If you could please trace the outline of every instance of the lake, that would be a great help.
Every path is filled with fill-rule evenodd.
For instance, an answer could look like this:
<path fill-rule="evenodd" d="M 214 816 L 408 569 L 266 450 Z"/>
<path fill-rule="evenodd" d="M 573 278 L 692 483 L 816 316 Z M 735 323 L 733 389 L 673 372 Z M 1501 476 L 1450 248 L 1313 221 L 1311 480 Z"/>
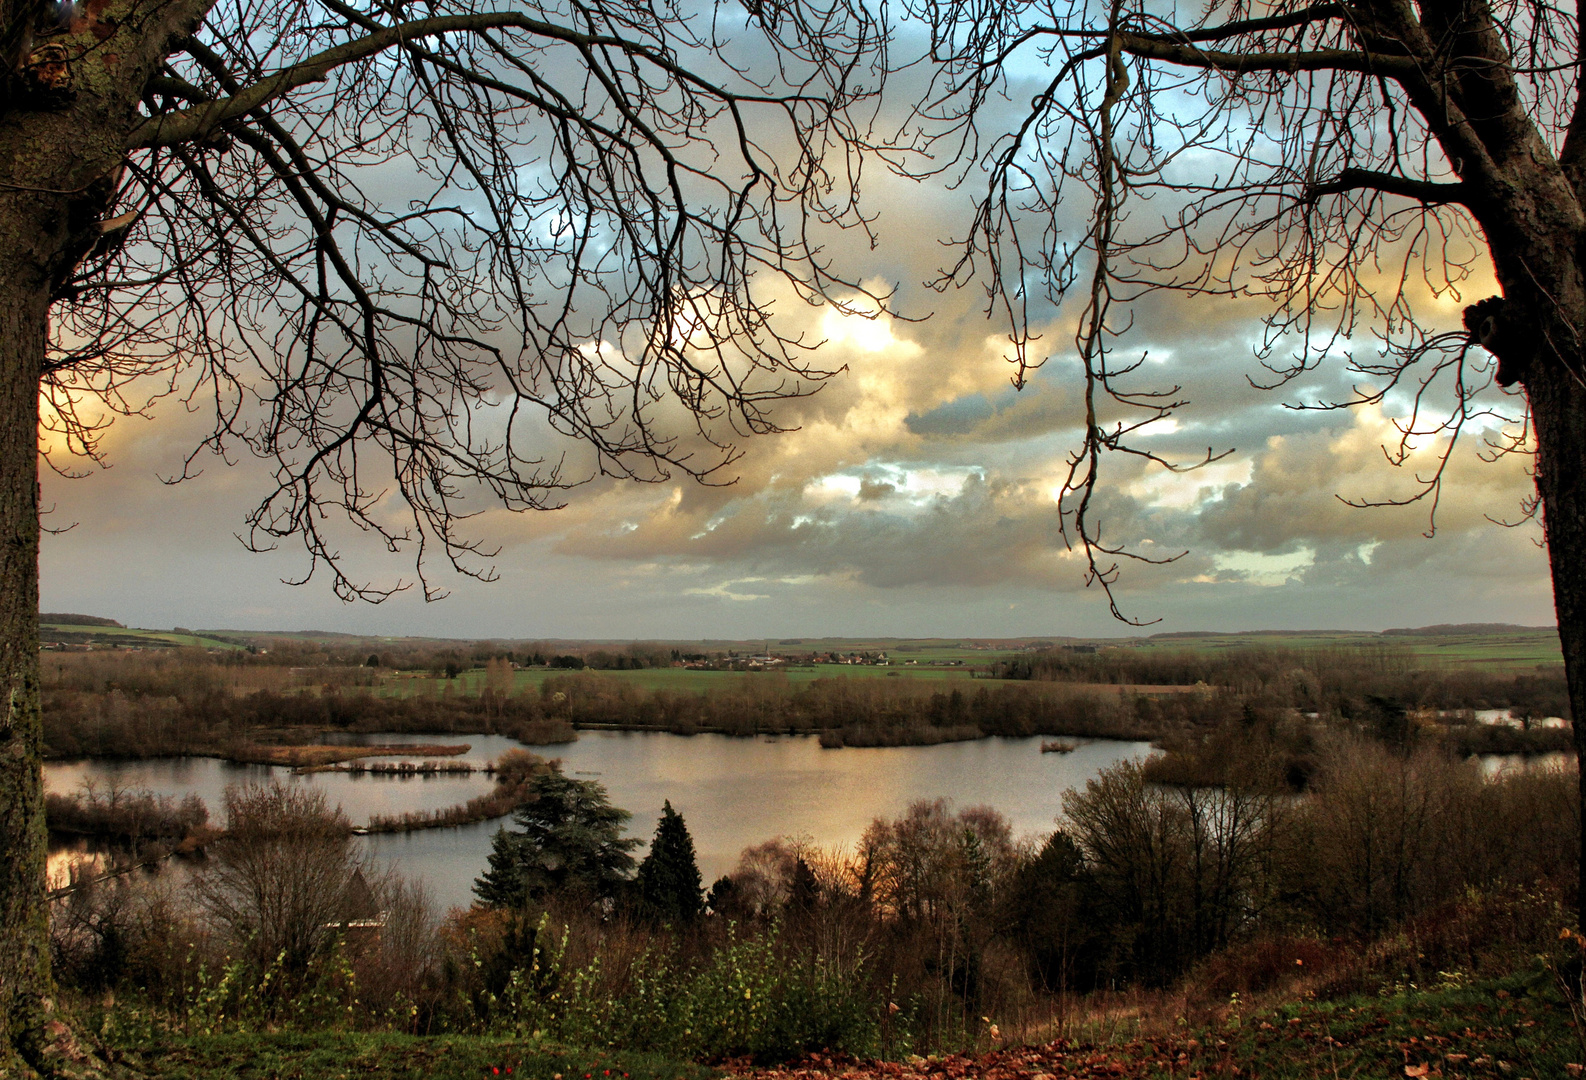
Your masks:
<path fill-rule="evenodd" d="M 743 737 L 600 731 L 581 733 L 577 742 L 531 749 L 562 761 L 566 773 L 604 783 L 614 804 L 634 813 L 628 831 L 648 842 L 666 799 L 686 818 L 706 885 L 733 869 L 743 848 L 779 836 L 805 836 L 824 847 L 853 844 L 876 816 L 897 816 L 916 800 L 946 797 L 956 806 L 989 805 L 1008 817 L 1017 835 L 1051 832 L 1065 791 L 1080 787 L 1116 761 L 1142 759 L 1151 751 L 1148 742 L 1091 741 L 1068 754 L 1040 753 L 1041 738 L 993 738 L 921 747 L 822 749 L 814 737 Z M 493 780 L 483 775 L 404 778 L 321 772 L 293 778 L 286 768 L 235 764 L 205 757 L 135 761 L 89 760 L 45 763 L 46 788 L 68 794 L 88 783 L 176 795 L 197 792 L 218 820 L 227 784 L 281 780 L 316 785 L 358 825 L 372 814 L 448 808 L 489 790 Z M 484 869 L 493 834 L 508 818 L 468 826 L 359 838 L 371 855 L 426 883 L 440 910 L 470 904 L 472 882 Z M 500 736 L 371 734 L 359 740 L 375 743 L 467 742 L 472 749 L 460 759 L 482 764 L 521 744 Z M 63 848 L 54 861 L 57 873 L 69 855 Z"/>

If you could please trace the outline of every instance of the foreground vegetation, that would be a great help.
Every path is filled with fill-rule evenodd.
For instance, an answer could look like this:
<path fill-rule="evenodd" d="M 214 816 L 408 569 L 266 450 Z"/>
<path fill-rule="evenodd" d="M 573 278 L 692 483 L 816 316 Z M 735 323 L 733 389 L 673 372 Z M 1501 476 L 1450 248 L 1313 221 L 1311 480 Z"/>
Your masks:
<path fill-rule="evenodd" d="M 1575 1075 L 1586 1052 L 1568 1004 L 1549 980 L 1546 963 L 1497 979 L 1467 984 L 1454 977 L 1433 988 L 1387 988 L 1381 993 L 1324 1000 L 1308 997 L 1253 1011 L 1234 1000 L 1215 1019 L 1194 1023 L 1181 1014 L 1161 1011 L 1133 1016 L 1130 1023 L 1107 1026 L 1108 1017 L 1088 1016 L 1064 1027 L 1073 1034 L 1034 1045 L 965 1053 L 889 1068 L 817 1057 L 753 1074 L 763 1080 L 820 1080 L 838 1066 L 853 1080 L 995 1076 L 1009 1080 L 1033 1080 L 1037 1077 L 1257 1077 L 1263 1080 L 1399 1080 L 1406 1077 L 1563 1077 Z"/>
<path fill-rule="evenodd" d="M 345 1022 L 310 1031 L 251 1030 L 196 1034 L 153 1023 L 147 1014 L 104 1000 L 80 1007 L 80 1028 L 95 1033 L 104 1056 L 148 1076 L 290 1080 L 365 1075 L 420 1078 L 526 1077 L 535 1080 L 703 1080 L 726 1075 L 766 1080 L 914 1080 L 1088 1078 L 1262 1077 L 1266 1080 L 1320 1080 L 1345 1076 L 1371 1080 L 1420 1076 L 1546 1078 L 1578 1075 L 1586 1047 L 1580 1026 L 1578 952 L 1566 941 L 1496 976 L 1477 978 L 1458 970 L 1438 973 L 1427 986 L 1386 979 L 1372 993 L 1328 994 L 1301 980 L 1257 1004 L 1236 993 L 1210 1008 L 1195 1000 L 1193 984 L 1182 995 L 1102 996 L 1076 1003 L 1023 1041 L 991 1027 L 963 1049 L 935 1056 L 899 1056 L 896 1063 L 833 1051 L 812 1050 L 782 1064 L 754 1067 L 739 1059 L 711 1068 L 677 1058 L 608 1048 L 574 1049 L 535 1033 L 416 1036 L 387 1031 L 360 1031 Z"/>
<path fill-rule="evenodd" d="M 236 789 L 225 805 L 225 828 L 187 878 L 129 877 L 80 889 L 54 905 L 54 962 L 61 979 L 90 1002 L 113 990 L 116 1023 L 146 1039 L 333 1029 L 525 1038 L 694 1061 L 784 1061 L 817 1051 L 896 1059 L 1062 1035 L 1086 1041 L 1150 1035 L 1164 1012 L 1202 1026 L 1282 1001 L 1334 1002 L 1356 994 L 1484 985 L 1551 957 L 1548 978 L 1579 981 L 1579 939 L 1563 940 L 1579 856 L 1571 771 L 1514 772 L 1492 781 L 1429 742 L 1388 745 L 1363 729 L 1333 732 L 1320 748 L 1318 773 L 1299 798 L 1289 795 L 1260 741 L 1217 788 L 1155 785 L 1136 764 L 1122 764 L 1066 798 L 1061 830 L 1021 844 L 994 810 L 921 802 L 896 819 L 877 819 L 854 849 L 837 851 L 779 838 L 746 850 L 735 872 L 703 889 L 682 817 L 664 813 L 649 852 L 638 865 L 599 784 L 543 769 L 475 887 L 482 903 L 437 919 L 420 890 L 357 859 L 346 820 L 323 806 L 323 794 L 299 785 Z"/>
<path fill-rule="evenodd" d="M 111 1014 L 93 1014 L 111 1055 L 145 1073 L 180 1080 L 301 1080 L 375 1074 L 400 1080 L 459 1080 L 503 1076 L 542 1080 L 707 1080 L 725 1075 L 769 1080 L 823 1080 L 838 1072 L 852 1080 L 919 1080 L 989 1076 L 1004 1080 L 1035 1080 L 1039 1077 L 1259 1077 L 1265 1080 L 1320 1080 L 1346 1076 L 1367 1080 L 1394 1080 L 1421 1075 L 1452 1077 L 1568 1077 L 1586 1054 L 1566 1002 L 1540 965 L 1476 984 L 1449 980 L 1436 987 L 1322 1000 L 1297 1000 L 1268 1009 L 1242 1010 L 1236 1002 L 1214 1020 L 1191 1025 L 1185 1017 L 1158 1015 L 1159 1032 L 1095 1032 L 1100 1016 L 1074 1022 L 1033 1045 L 998 1046 L 995 1042 L 964 1052 L 890 1065 L 817 1052 L 778 1067 L 709 1068 L 654 1055 L 565 1049 L 542 1039 L 495 1036 L 418 1037 L 385 1032 L 324 1031 L 311 1033 L 193 1036 L 128 1030 Z"/>
<path fill-rule="evenodd" d="M 375 1075 L 393 1080 L 477 1080 L 498 1077 L 552 1080 L 709 1080 L 718 1074 L 714 1069 L 644 1054 L 559 1048 L 531 1039 L 495 1036 L 414 1036 L 388 1032 L 327 1031 L 283 1034 L 250 1033 L 201 1036 L 131 1034 L 116 1027 L 114 1017 L 104 1017 L 111 1022 L 104 1044 L 111 1058 L 146 1074 L 176 1080 L 315 1080 Z"/>

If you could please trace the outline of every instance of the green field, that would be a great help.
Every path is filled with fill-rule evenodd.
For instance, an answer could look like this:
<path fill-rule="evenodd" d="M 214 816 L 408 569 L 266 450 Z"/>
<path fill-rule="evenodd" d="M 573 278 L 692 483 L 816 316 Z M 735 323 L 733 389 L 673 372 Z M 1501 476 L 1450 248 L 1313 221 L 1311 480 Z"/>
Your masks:
<path fill-rule="evenodd" d="M 669 668 L 578 672 L 564 669 L 531 668 L 514 672 L 514 691 L 536 689 L 548 679 L 580 674 L 588 674 L 632 684 L 647 690 L 668 690 L 698 693 L 769 681 L 799 685 L 823 678 L 880 678 L 893 677 L 937 682 L 969 680 L 973 670 L 969 666 L 945 668 L 853 666 L 826 664 L 770 671 L 716 671 Z M 382 682 L 382 692 L 395 695 L 428 692 L 436 679 L 426 673 L 393 675 Z M 455 682 L 456 692 L 475 694 L 485 686 L 484 669 L 476 668 L 460 674 Z"/>
<path fill-rule="evenodd" d="M 1557 631 L 1550 628 L 1510 628 L 1483 632 L 1455 633 L 1416 633 L 1314 632 L 1223 634 L 1199 636 L 1162 636 L 1128 641 L 1128 647 L 1172 651 L 1194 651 L 1247 648 L 1309 650 L 1320 649 L 1386 647 L 1406 650 L 1428 666 L 1480 665 L 1484 667 L 1521 669 L 1563 662 Z"/>
<path fill-rule="evenodd" d="M 245 645 L 233 639 L 212 636 L 213 632 L 183 632 L 73 624 L 43 623 L 40 627 L 40 639 L 46 643 L 88 644 L 126 648 L 154 648 L 195 647 L 207 649 L 244 649 Z"/>
<path fill-rule="evenodd" d="M 1043 647 L 1085 645 L 1101 650 L 1122 649 L 1189 652 L 1252 648 L 1304 650 L 1383 647 L 1405 651 L 1430 667 L 1474 665 L 1489 669 L 1523 670 L 1563 662 L 1554 629 L 1480 625 L 1430 628 L 1413 632 L 1324 631 L 1161 634 L 1137 637 L 981 639 L 941 638 L 837 638 L 659 641 L 655 642 L 485 639 L 480 641 L 388 636 L 366 636 L 325 632 L 177 631 L 45 623 L 41 628 L 42 641 L 147 648 L 191 647 L 235 649 L 288 641 L 375 650 L 391 646 L 423 646 L 476 652 L 481 646 L 516 652 L 532 649 L 546 655 L 603 649 L 620 653 L 635 644 L 709 655 L 760 655 L 768 648 L 774 654 L 797 658 L 813 653 L 886 653 L 891 662 L 887 667 L 833 664 L 791 665 L 773 677 L 799 683 L 819 678 L 903 677 L 941 680 L 969 678 L 972 672 Z M 606 671 L 602 674 L 653 689 L 709 690 L 740 680 L 766 678 L 762 672 L 726 672 L 663 668 L 634 671 Z M 538 668 L 517 672 L 517 687 L 534 686 L 566 670 Z M 464 684 L 474 690 L 483 673 L 477 670 L 462 677 Z M 387 683 L 392 692 L 403 693 L 401 678 Z"/>

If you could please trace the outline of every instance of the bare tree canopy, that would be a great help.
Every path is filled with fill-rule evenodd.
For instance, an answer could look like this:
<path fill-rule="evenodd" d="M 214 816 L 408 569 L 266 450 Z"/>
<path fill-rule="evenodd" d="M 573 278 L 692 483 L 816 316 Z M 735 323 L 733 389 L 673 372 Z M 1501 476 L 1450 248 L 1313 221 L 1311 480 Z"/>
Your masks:
<path fill-rule="evenodd" d="M 75 1051 L 41 1042 L 49 983 L 41 899 L 44 857 L 37 674 L 37 468 L 41 431 L 91 457 L 107 415 L 133 413 L 170 394 L 216 421 L 202 452 L 257 455 L 272 464 L 273 483 L 247 521 L 246 542 L 261 549 L 296 536 L 341 597 L 380 600 L 394 589 L 347 577 L 337 558 L 337 519 L 413 556 L 427 596 L 433 560 L 488 578 L 488 552 L 458 524 L 492 501 L 516 510 L 555 506 L 562 490 L 598 474 L 654 481 L 676 474 L 724 482 L 741 437 L 775 430 L 774 403 L 811 392 L 829 375 L 810 354 L 817 342 L 783 334 L 772 321 L 772 301 L 878 305 L 827 265 L 822 236 L 833 229 L 868 228 L 855 199 L 868 113 L 885 61 L 878 25 L 861 8 L 604 0 L 495 5 L 464 1 L 351 4 L 336 0 L 0 0 L 0 693 L 6 698 L 0 752 L 0 1073 L 20 1055 L 35 1068 Z"/>
<path fill-rule="evenodd" d="M 1574 715 L 1586 715 L 1586 282 L 1581 244 L 1586 217 L 1586 110 L 1580 75 L 1582 28 L 1577 11 L 1521 0 L 1212 3 L 1182 8 L 1133 0 L 1003 3 L 969 0 L 921 0 L 909 12 L 928 26 L 931 85 L 894 147 L 894 166 L 915 175 L 945 177 L 977 192 L 975 221 L 937 284 L 989 284 L 990 310 L 1012 333 L 1017 385 L 1043 360 L 1034 333 L 1058 305 L 1074 305 L 1087 420 L 1059 503 L 1066 535 L 1089 555 L 1090 580 L 1110 589 L 1124 558 L 1159 560 L 1106 539 L 1093 500 L 1107 454 L 1137 455 L 1173 469 L 1205 464 L 1227 448 L 1210 447 L 1199 461 L 1168 462 L 1136 435 L 1183 403 L 1178 385 L 1145 382 L 1141 356 L 1126 349 L 1134 302 L 1153 291 L 1264 300 L 1269 306 L 1258 385 L 1285 386 L 1325 363 L 1343 363 L 1356 378 L 1353 396 L 1313 407 L 1385 403 L 1403 438 L 1385 452 L 1402 464 L 1419 445 L 1439 447 L 1444 466 L 1459 436 L 1478 430 L 1486 453 L 1532 455 L 1538 494 L 1520 515 L 1542 517 Z M 1502 294 L 1463 307 L 1463 326 L 1438 324 L 1434 301 L 1469 302 L 1464 290 L 1491 274 Z M 1418 475 L 1415 493 L 1435 514 L 1443 467 Z"/>
<path fill-rule="evenodd" d="M 808 342 L 782 336 L 769 319 L 768 278 L 810 301 L 847 285 L 828 269 L 811 226 L 861 223 L 852 199 L 866 95 L 857 66 L 876 62 L 874 27 L 839 8 L 750 15 L 638 0 L 494 11 L 470 2 L 358 8 L 332 0 L 244 5 L 194 1 L 62 8 L 15 75 L 10 119 L 75 116 L 92 97 L 118 121 L 114 145 L 42 183 L 19 171 L 5 188 L 17 200 L 70 191 L 63 248 L 47 268 L 54 309 L 42 378 L 55 424 L 75 451 L 93 453 L 99 402 L 139 410 L 152 392 L 175 391 L 217 417 L 210 451 L 245 449 L 275 463 L 276 486 L 248 520 L 250 542 L 261 547 L 298 535 L 344 597 L 384 595 L 340 575 L 322 518 L 334 508 L 393 548 L 411 543 L 478 575 L 477 543 L 456 530 L 470 494 L 488 492 L 511 508 L 542 508 L 594 471 L 639 479 L 720 477 L 742 435 L 776 430 L 770 405 L 819 385 Z M 566 469 L 545 425 L 592 448 L 592 464 Z M 396 492 L 403 514 L 382 503 Z"/>
<path fill-rule="evenodd" d="M 1125 552 L 1100 540 L 1089 499 L 1107 452 L 1134 454 L 1177 469 L 1206 463 L 1228 448 L 1214 447 L 1198 462 L 1163 461 L 1133 436 L 1183 403 L 1178 386 L 1145 384 L 1122 338 L 1132 326 L 1130 302 L 1153 290 L 1270 301 L 1259 382 L 1276 388 L 1341 355 L 1359 379 L 1354 397 L 1322 407 L 1408 401 L 1398 461 L 1419 441 L 1449 438 L 1478 419 L 1493 421 L 1498 451 L 1531 449 L 1525 401 L 1482 392 L 1522 380 L 1536 351 L 1560 340 L 1552 328 L 1530 344 L 1502 348 L 1500 327 L 1541 328 L 1516 312 L 1509 279 L 1557 298 L 1541 267 L 1581 225 L 1575 190 L 1586 121 L 1578 118 L 1575 14 L 1532 4 L 1211 4 L 1188 16 L 1152 3 L 926 3 L 912 12 L 930 25 L 934 83 L 917 110 L 919 126 L 899 143 L 900 167 L 917 175 L 947 176 L 979 192 L 973 225 L 938 285 L 987 282 L 995 313 L 1013 334 L 1016 384 L 1066 342 L 1037 342 L 1031 327 L 1065 301 L 1080 306 L 1076 345 L 1086 376 L 1089 430 L 1070 474 L 1064 521 L 1090 552 L 1093 578 L 1109 585 Z M 1505 246 L 1494 268 L 1510 304 L 1484 307 L 1471 330 L 1428 322 L 1433 300 L 1454 298 L 1487 273 L 1487 235 L 1549 237 L 1540 250 Z M 1414 495 L 1436 503 L 1440 469 Z"/>

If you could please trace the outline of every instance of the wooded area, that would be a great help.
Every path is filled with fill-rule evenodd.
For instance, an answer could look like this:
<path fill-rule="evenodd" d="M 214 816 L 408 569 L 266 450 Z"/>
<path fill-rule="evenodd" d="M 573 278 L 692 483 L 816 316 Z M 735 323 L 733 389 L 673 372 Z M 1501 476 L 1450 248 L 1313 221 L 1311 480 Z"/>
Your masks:
<path fill-rule="evenodd" d="M 270 743 L 312 742 L 319 731 L 504 734 L 529 744 L 546 745 L 573 739 L 580 724 L 692 734 L 800 733 L 817 735 L 831 747 L 926 744 L 994 736 L 1067 736 L 1194 742 L 1228 724 L 1278 726 L 1307 743 L 1311 728 L 1419 726 L 1462 753 L 1559 751 L 1571 747 L 1568 729 L 1544 729 L 1535 721 L 1569 714 L 1563 671 L 1557 665 L 1517 671 L 1421 664 L 1407 650 L 1374 646 L 1357 649 L 1244 648 L 1210 652 L 1114 649 L 1084 655 L 1054 648 L 991 666 L 985 678 L 942 682 L 904 678 L 819 677 L 805 683 L 770 670 L 699 691 L 652 689 L 598 672 L 546 672 L 535 682 L 519 682 L 504 655 L 482 656 L 483 678 L 446 678 L 447 664 L 464 665 L 420 653 L 408 669 L 390 649 L 384 666 L 372 669 L 357 649 L 345 655 L 285 653 L 264 657 L 179 650 L 48 654 L 43 662 L 45 752 L 52 756 L 145 757 L 193 753 L 257 760 Z M 1508 709 L 1525 727 L 1476 723 L 1473 710 Z"/>

